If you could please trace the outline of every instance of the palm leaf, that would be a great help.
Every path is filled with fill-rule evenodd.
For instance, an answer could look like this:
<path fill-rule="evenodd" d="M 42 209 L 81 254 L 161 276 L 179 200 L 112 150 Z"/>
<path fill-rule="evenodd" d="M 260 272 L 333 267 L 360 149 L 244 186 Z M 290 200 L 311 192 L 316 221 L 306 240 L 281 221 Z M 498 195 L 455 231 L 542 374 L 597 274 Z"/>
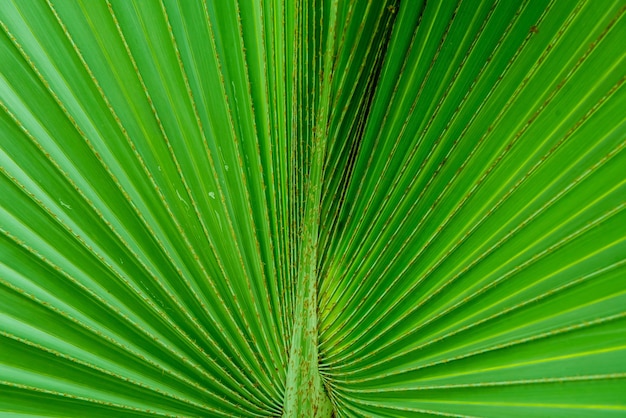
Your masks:
<path fill-rule="evenodd" d="M 0 3 L 0 346 L 0 410 L 3 416 L 535 416 L 626 415 L 626 290 L 626 181 L 625 5 L 623 1 L 579 2 L 537 0 L 520 2 L 366 1 L 93 1 L 13 0 Z"/>

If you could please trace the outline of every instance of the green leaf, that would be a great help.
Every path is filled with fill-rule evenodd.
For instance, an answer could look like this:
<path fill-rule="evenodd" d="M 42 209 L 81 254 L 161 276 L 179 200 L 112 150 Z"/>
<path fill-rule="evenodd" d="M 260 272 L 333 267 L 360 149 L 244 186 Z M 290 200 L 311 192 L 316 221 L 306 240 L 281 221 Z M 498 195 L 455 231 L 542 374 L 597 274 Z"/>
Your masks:
<path fill-rule="evenodd" d="M 0 7 L 0 416 L 284 416 L 288 417 L 371 416 L 626 416 L 626 176 L 626 49 L 626 5 L 623 0 L 587 1 L 352 1 L 7 0 Z"/>

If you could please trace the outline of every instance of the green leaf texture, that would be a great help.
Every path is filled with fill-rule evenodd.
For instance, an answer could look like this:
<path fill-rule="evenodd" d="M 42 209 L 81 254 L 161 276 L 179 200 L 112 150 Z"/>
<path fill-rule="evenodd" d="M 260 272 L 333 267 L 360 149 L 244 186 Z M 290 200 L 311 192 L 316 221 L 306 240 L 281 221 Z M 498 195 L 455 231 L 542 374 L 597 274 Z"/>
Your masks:
<path fill-rule="evenodd" d="M 161 416 L 194 417 L 413 417 L 422 416 L 505 417 L 575 417 L 626 416 L 626 5 L 625 0 L 489 0 L 3 0 L 0 8 L 0 416 L 110 417 Z"/>

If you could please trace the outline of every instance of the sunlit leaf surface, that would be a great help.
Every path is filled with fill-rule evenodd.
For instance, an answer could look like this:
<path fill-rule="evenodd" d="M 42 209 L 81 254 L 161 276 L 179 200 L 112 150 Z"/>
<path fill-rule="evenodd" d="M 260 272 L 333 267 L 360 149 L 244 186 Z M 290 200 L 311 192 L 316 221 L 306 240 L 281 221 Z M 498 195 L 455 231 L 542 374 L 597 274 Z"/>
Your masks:
<path fill-rule="evenodd" d="M 573 417 L 626 416 L 626 2 L 618 1 L 268 0 L 7 0 L 0 2 L 0 409 L 1 417 L 266 416 L 386 416 Z"/>

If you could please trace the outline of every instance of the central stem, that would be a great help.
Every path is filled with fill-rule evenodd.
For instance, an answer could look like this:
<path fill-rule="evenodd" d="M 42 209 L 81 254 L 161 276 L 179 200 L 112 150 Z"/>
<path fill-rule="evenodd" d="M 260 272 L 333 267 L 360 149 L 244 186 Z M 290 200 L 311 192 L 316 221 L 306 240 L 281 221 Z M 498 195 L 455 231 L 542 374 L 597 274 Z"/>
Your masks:
<path fill-rule="evenodd" d="M 295 417 L 330 417 L 332 413 L 332 404 L 325 393 L 318 367 L 317 265 L 317 258 L 320 212 L 321 188 L 326 139 L 326 130 L 322 123 L 327 115 L 322 110 L 312 147 L 311 160 L 302 231 L 298 274 L 297 279 L 296 302 L 287 376 L 284 410 L 283 416 L 288 418 Z"/>
<path fill-rule="evenodd" d="M 291 342 L 284 409 L 284 417 L 330 417 L 332 412 L 332 406 L 324 390 L 321 377 L 318 370 L 318 329 L 317 306 L 317 279 L 316 270 L 318 221 L 306 217 L 304 226 L 300 269 L 298 276 L 298 283 L 294 325 Z M 319 214 L 319 202 L 316 210 L 311 210 L 311 217 L 315 213 Z M 309 188 L 317 188 L 316 185 Z"/>

